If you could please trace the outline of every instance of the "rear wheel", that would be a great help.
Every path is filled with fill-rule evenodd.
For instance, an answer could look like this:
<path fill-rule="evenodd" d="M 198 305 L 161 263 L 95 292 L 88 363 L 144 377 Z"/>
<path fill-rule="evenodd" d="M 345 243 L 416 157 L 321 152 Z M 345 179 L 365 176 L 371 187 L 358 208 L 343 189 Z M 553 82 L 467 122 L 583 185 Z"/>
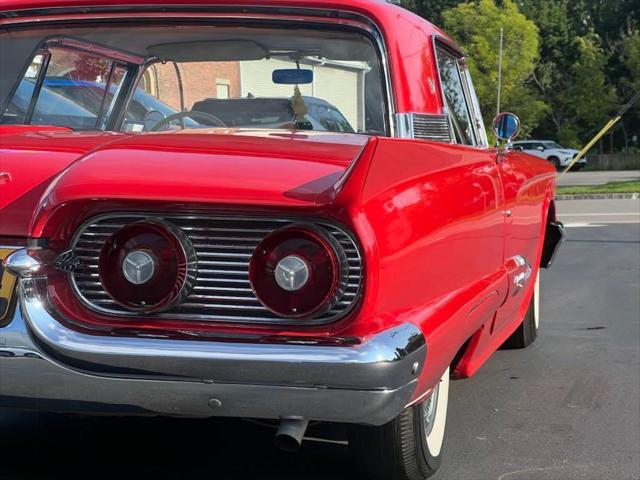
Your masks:
<path fill-rule="evenodd" d="M 367 479 L 388 480 L 423 480 L 433 475 L 440 466 L 447 414 L 449 389 L 449 368 L 447 370 L 428 399 L 419 404 L 407 408 L 391 422 L 379 427 L 352 426 L 349 433 L 349 443 L 356 460 Z"/>
<path fill-rule="evenodd" d="M 505 342 L 501 348 L 504 349 L 520 349 L 525 348 L 531 344 L 536 340 L 539 326 L 540 310 L 540 274 L 538 273 L 534 288 L 534 292 L 524 319 L 517 329 Z"/>

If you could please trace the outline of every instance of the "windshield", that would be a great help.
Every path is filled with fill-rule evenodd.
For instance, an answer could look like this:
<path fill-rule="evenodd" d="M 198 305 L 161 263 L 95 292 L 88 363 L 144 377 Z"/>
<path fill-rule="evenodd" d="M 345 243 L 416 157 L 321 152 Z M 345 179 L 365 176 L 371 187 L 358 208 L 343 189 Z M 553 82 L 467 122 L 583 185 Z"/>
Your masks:
<path fill-rule="evenodd" d="M 564 147 L 555 142 L 543 142 L 543 146 L 544 144 L 545 148 L 552 149 L 563 149 Z"/>
<path fill-rule="evenodd" d="M 33 51 L 33 45 L 46 45 L 32 61 L 32 65 L 21 81 L 35 82 L 41 75 L 43 88 L 35 93 L 20 91 L 21 103 L 32 103 L 31 95 L 54 92 L 90 114 L 90 120 L 82 123 L 58 121 L 56 125 L 87 129 L 110 129 L 134 132 L 158 131 L 189 128 L 234 128 L 308 130 L 386 135 L 387 130 L 383 74 L 376 47 L 365 35 L 351 31 L 305 28 L 194 26 L 173 25 L 160 27 L 99 26 L 91 29 L 78 27 L 26 32 L 14 49 L 24 48 L 25 56 Z M 31 115 L 10 115 L 5 111 L 0 122 L 5 123 L 35 123 Z M 3 72 L 17 71 L 2 59 Z M 47 104 L 48 98 L 36 98 L 36 105 Z M 19 60 L 22 65 L 28 62 L 28 56 Z M 0 42 L 13 41 L 0 35 Z"/>

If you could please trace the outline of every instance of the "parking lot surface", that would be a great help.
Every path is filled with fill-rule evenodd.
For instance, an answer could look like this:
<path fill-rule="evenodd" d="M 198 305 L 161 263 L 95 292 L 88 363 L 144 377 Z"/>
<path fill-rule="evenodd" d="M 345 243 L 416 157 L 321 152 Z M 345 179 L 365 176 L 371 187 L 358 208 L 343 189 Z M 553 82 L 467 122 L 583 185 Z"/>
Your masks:
<path fill-rule="evenodd" d="M 606 224 L 617 217 L 601 215 L 594 226 L 585 216 L 568 228 L 569 236 L 552 269 L 542 274 L 542 317 L 539 338 L 529 350 L 497 352 L 473 379 L 452 382 L 444 462 L 436 480 L 602 480 L 634 480 L 640 477 L 640 223 Z M 0 479 L 52 479 L 87 478 L 337 480 L 359 478 L 350 463 L 346 444 L 307 441 L 299 454 L 284 454 L 273 448 L 271 429 L 240 421 L 179 419 L 87 418 L 0 411 Z M 573 213 L 620 213 L 620 208 L 637 208 L 632 205 L 596 205 L 599 200 L 573 205 Z M 328 433 L 315 428 L 309 435 L 324 437 Z"/>

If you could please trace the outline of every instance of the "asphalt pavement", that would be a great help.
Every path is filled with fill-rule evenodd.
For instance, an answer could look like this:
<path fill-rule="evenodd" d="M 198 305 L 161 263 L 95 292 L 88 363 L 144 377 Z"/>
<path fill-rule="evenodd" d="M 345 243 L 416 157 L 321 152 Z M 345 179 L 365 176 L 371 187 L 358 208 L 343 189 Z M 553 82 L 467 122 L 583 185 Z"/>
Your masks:
<path fill-rule="evenodd" d="M 640 478 L 640 222 L 635 216 L 618 214 L 638 212 L 638 203 L 610 203 L 588 200 L 579 202 L 559 202 L 560 217 L 568 224 L 568 237 L 552 269 L 542 273 L 541 329 L 537 341 L 527 350 L 497 352 L 474 378 L 452 382 L 444 462 L 435 480 L 636 480 Z M 272 429 L 242 421 L 145 418 L 82 418 L 58 415 L 0 411 L 0 479 L 65 479 L 76 478 L 322 480 L 358 479 L 339 431 L 326 432 L 320 427 L 312 427 L 309 436 L 329 438 L 331 442 L 306 441 L 298 455 L 281 453 L 272 446 Z"/>
<path fill-rule="evenodd" d="M 630 171 L 579 171 L 573 172 L 571 171 L 558 177 L 558 186 L 600 185 L 612 182 L 632 181 L 636 181 L 640 180 L 640 171 L 636 170 Z"/>

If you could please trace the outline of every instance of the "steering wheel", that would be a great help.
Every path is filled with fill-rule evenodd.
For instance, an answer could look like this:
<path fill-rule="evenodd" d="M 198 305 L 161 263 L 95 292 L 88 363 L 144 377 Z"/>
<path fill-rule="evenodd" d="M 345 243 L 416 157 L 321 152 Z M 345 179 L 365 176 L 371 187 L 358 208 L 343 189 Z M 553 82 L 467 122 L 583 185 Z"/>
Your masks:
<path fill-rule="evenodd" d="M 214 123 L 217 127 L 227 128 L 228 126 L 219 118 L 209 113 L 197 111 L 186 111 L 184 112 L 179 112 L 168 116 L 154 126 L 151 130 L 155 132 L 164 130 L 168 126 L 174 121 L 180 120 L 180 124 L 183 129 L 185 128 L 182 120 L 185 118 L 190 118 L 194 120 L 198 118 Z"/>

